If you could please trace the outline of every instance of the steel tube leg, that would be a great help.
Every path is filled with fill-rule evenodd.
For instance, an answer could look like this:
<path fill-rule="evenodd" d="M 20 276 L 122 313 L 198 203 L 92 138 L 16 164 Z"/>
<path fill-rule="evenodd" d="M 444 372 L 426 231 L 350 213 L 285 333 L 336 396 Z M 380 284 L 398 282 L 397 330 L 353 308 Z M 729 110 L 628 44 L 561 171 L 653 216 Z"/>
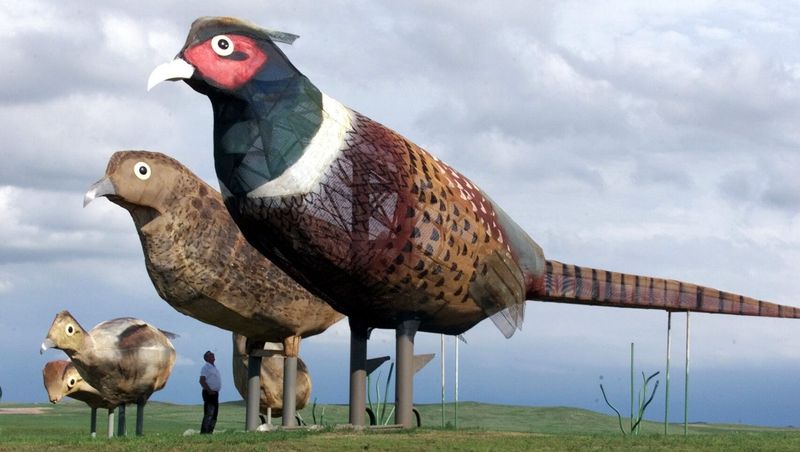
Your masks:
<path fill-rule="evenodd" d="M 125 404 L 120 404 L 118 411 L 118 419 L 117 436 L 121 437 L 126 435 L 126 408 Z"/>
<path fill-rule="evenodd" d="M 143 436 L 143 424 L 144 408 L 145 402 L 140 400 L 137 404 L 136 432 L 136 436 Z"/>
<path fill-rule="evenodd" d="M 350 372 L 349 421 L 351 425 L 361 427 L 365 426 L 366 396 L 366 364 L 368 332 L 368 328 L 350 320 L 351 337 L 350 350 Z"/>
<path fill-rule="evenodd" d="M 109 408 L 108 413 L 107 438 L 112 438 L 114 435 L 114 410 Z"/>
<path fill-rule="evenodd" d="M 96 437 L 97 415 L 97 408 L 93 407 L 92 406 L 91 410 L 90 431 L 91 437 L 94 438 Z"/>
<path fill-rule="evenodd" d="M 297 356 L 284 356 L 284 376 L 282 422 L 282 426 L 291 427 L 298 425 L 295 417 L 296 411 L 296 394 Z"/>
<path fill-rule="evenodd" d="M 405 428 L 411 428 L 414 426 L 413 405 L 413 384 L 414 366 L 413 362 L 414 344 L 414 338 L 419 326 L 419 321 L 415 320 L 405 320 L 396 329 L 396 358 L 397 366 L 395 398 L 395 423 L 401 425 Z"/>
<path fill-rule="evenodd" d="M 260 383 L 262 359 L 261 355 L 252 354 L 248 358 L 248 375 L 246 401 L 246 431 L 256 431 L 259 425 Z"/>

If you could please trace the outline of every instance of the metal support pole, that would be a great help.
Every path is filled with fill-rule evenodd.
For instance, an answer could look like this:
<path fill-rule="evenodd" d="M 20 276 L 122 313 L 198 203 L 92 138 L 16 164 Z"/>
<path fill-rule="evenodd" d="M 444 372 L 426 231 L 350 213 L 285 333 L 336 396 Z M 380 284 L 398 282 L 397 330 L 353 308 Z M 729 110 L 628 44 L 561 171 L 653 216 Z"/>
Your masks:
<path fill-rule="evenodd" d="M 267 407 L 267 425 L 271 426 L 272 424 L 272 407 Z"/>
<path fill-rule="evenodd" d="M 671 344 L 671 311 L 668 311 L 667 335 L 666 358 L 665 387 L 665 405 L 664 428 L 664 434 L 668 435 L 669 401 L 670 375 Z"/>
<path fill-rule="evenodd" d="M 295 417 L 296 413 L 296 399 L 297 356 L 284 356 L 283 394 L 282 425 L 288 427 L 296 426 L 297 422 Z"/>
<path fill-rule="evenodd" d="M 246 431 L 256 431 L 259 425 L 260 386 L 260 382 L 262 359 L 262 355 L 257 350 L 253 350 L 248 357 L 248 373 L 246 403 Z"/>
<path fill-rule="evenodd" d="M 631 411 L 630 422 L 631 428 L 630 433 L 633 434 L 634 416 L 634 344 L 632 341 L 630 349 L 630 395 Z"/>
<path fill-rule="evenodd" d="M 413 380 L 414 370 L 413 362 L 414 338 L 420 323 L 418 320 L 405 320 L 396 327 L 396 357 L 397 367 L 395 397 L 395 423 L 401 425 L 405 428 L 410 428 L 415 426 L 413 411 Z"/>
<path fill-rule="evenodd" d="M 117 436 L 126 436 L 126 408 L 125 404 L 119 405 Z"/>
<path fill-rule="evenodd" d="M 362 325 L 350 318 L 349 322 L 351 331 L 350 354 L 349 419 L 350 425 L 362 427 L 365 425 L 366 399 L 366 366 L 368 330 L 366 326 Z"/>
<path fill-rule="evenodd" d="M 92 438 L 96 438 L 97 415 L 97 408 L 92 406 L 91 410 L 90 429 L 90 433 Z"/>
<path fill-rule="evenodd" d="M 108 438 L 112 438 L 114 435 L 114 409 L 110 409 L 109 408 L 108 413 L 107 435 Z"/>
<path fill-rule="evenodd" d="M 454 338 L 455 342 L 455 366 L 454 371 L 455 375 L 454 396 L 454 428 L 458 430 L 458 412 L 459 390 L 459 340 L 457 336 Z"/>
<path fill-rule="evenodd" d="M 444 429 L 445 425 L 445 388 L 446 384 L 445 375 L 445 365 L 444 342 L 444 336 L 442 333 L 440 336 L 440 352 L 441 374 L 441 425 Z"/>
<path fill-rule="evenodd" d="M 137 404 L 136 430 L 136 436 L 143 436 L 143 421 L 145 401 L 138 401 Z"/>
<path fill-rule="evenodd" d="M 685 375 L 684 420 L 684 436 L 688 435 L 688 399 L 689 377 L 690 351 L 690 314 L 688 310 L 686 313 L 686 350 Z"/>

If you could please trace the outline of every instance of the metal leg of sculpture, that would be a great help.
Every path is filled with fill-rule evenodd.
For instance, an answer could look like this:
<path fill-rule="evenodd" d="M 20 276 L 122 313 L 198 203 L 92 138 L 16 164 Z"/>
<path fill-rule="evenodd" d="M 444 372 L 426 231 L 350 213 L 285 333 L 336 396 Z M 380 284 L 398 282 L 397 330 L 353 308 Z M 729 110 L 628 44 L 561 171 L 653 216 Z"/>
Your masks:
<path fill-rule="evenodd" d="M 119 405 L 118 419 L 117 436 L 121 437 L 126 435 L 126 408 L 125 404 Z"/>
<path fill-rule="evenodd" d="M 97 413 L 97 408 L 92 406 L 91 410 L 90 429 L 90 433 L 92 438 L 96 438 Z"/>
<path fill-rule="evenodd" d="M 295 418 L 296 410 L 296 384 L 297 362 L 297 356 L 292 357 L 286 356 L 284 359 L 284 383 L 282 421 L 282 426 L 296 426 L 297 422 Z"/>
<path fill-rule="evenodd" d="M 369 334 L 367 327 L 356 322 L 351 318 L 349 322 L 351 331 L 350 354 L 350 374 L 349 421 L 352 426 L 362 427 L 365 425 L 366 395 L 366 380 L 367 342 Z"/>
<path fill-rule="evenodd" d="M 282 426 L 287 427 L 293 427 L 297 425 L 296 414 L 296 389 L 297 359 L 299 352 L 300 336 L 292 336 L 284 340 L 284 368 L 282 422 Z"/>
<path fill-rule="evenodd" d="M 108 416 L 107 437 L 111 439 L 114 435 L 114 410 L 109 408 L 108 412 Z"/>
<path fill-rule="evenodd" d="M 406 320 L 396 327 L 396 359 L 397 365 L 395 399 L 395 423 L 401 425 L 405 428 L 410 428 L 414 426 L 413 407 L 413 385 L 414 365 L 413 361 L 414 343 L 414 338 L 420 323 L 418 320 Z"/>
<path fill-rule="evenodd" d="M 248 357 L 248 374 L 247 389 L 246 412 L 246 431 L 255 431 L 259 425 L 259 420 L 260 386 L 260 371 L 262 363 L 262 356 L 254 350 Z"/>
<path fill-rule="evenodd" d="M 136 432 L 137 437 L 143 435 L 143 423 L 144 409 L 145 401 L 138 401 L 137 404 Z"/>

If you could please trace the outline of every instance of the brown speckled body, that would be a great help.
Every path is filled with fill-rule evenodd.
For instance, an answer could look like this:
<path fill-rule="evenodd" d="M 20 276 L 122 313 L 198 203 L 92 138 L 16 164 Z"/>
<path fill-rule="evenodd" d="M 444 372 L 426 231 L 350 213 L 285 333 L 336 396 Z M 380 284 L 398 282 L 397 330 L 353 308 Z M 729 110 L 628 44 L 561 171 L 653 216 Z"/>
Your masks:
<path fill-rule="evenodd" d="M 45 389 L 47 390 L 49 401 L 54 404 L 59 402 L 65 396 L 84 402 L 92 408 L 114 409 L 117 405 L 107 400 L 93 387 L 86 382 L 72 363 L 66 360 L 58 360 L 47 362 L 43 369 L 43 377 Z"/>
<path fill-rule="evenodd" d="M 282 413 L 283 401 L 283 387 L 284 357 L 280 351 L 276 351 L 272 356 L 263 356 L 261 370 L 261 386 L 259 407 L 262 414 L 266 414 L 268 408 L 272 408 L 272 417 L 280 417 Z M 232 364 L 234 385 L 242 398 L 246 398 L 248 374 L 248 357 L 245 337 L 233 333 L 233 351 Z M 298 356 L 297 363 L 296 392 L 296 409 L 301 409 L 306 406 L 310 398 L 312 386 L 311 377 L 305 364 Z"/>
<path fill-rule="evenodd" d="M 127 317 L 101 322 L 88 332 L 74 319 L 68 311 L 61 311 L 55 318 L 47 335 L 46 342 L 64 351 L 70 358 L 75 367 L 86 382 L 93 387 L 111 404 L 136 403 L 145 402 L 152 393 L 164 387 L 171 373 L 176 357 L 175 350 L 166 334 L 142 320 Z"/>
<path fill-rule="evenodd" d="M 521 308 L 525 301 L 526 289 L 544 270 L 544 258 L 540 248 L 511 221 L 472 183 L 425 151 L 389 129 L 357 114 L 353 131 L 348 134 L 341 155 L 331 164 L 317 189 L 305 195 L 255 198 L 228 198 L 228 203 L 245 235 L 275 261 L 285 255 L 284 265 L 309 287 L 316 288 L 334 307 L 352 317 L 366 319 L 370 326 L 393 328 L 401 318 L 415 318 L 421 321 L 419 330 L 456 334 L 464 331 L 485 318 L 507 308 Z"/>
<path fill-rule="evenodd" d="M 115 193 L 107 197 L 130 212 L 142 243 L 147 271 L 159 295 L 178 311 L 209 324 L 244 335 L 255 341 L 279 342 L 290 336 L 305 337 L 320 333 L 343 317 L 324 302 L 310 294 L 287 275 L 267 260 L 245 240 L 225 209 L 220 195 L 176 160 L 159 153 L 140 151 L 120 151 L 111 156 L 105 176 L 113 184 Z M 140 162 L 148 163 L 152 173 L 146 181 L 136 178 L 133 166 Z"/>

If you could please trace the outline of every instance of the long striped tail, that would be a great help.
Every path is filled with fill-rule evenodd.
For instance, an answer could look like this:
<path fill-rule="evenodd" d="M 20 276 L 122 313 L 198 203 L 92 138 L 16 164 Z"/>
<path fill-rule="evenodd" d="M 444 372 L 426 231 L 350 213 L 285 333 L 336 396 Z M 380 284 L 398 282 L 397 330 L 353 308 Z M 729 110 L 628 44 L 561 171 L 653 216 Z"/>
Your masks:
<path fill-rule="evenodd" d="M 687 311 L 739 315 L 790 318 L 800 318 L 800 308 L 772 303 L 697 285 L 672 280 L 633 275 L 568 265 L 547 259 L 543 286 L 530 295 L 529 299 L 556 302 L 629 308 L 660 309 L 671 311 Z"/>

